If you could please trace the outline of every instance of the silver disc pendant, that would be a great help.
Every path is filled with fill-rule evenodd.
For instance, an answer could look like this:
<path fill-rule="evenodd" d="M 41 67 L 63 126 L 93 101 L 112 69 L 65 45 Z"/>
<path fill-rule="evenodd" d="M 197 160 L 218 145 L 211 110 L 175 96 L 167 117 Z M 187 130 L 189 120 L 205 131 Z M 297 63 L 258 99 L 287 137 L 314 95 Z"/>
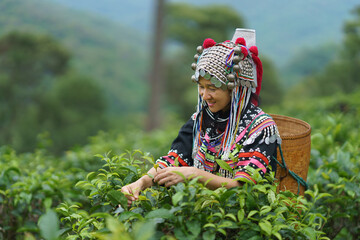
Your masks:
<path fill-rule="evenodd" d="M 272 135 L 269 139 L 270 143 L 274 143 L 276 140 L 276 135 Z"/>

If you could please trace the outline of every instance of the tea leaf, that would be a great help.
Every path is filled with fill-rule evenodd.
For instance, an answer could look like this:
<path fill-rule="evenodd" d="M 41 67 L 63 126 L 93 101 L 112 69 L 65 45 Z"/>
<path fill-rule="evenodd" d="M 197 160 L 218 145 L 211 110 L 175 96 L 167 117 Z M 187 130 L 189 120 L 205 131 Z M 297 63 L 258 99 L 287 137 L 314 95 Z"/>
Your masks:
<path fill-rule="evenodd" d="M 250 211 L 247 217 L 248 219 L 254 215 L 258 213 L 258 211 L 257 210 L 254 210 Z"/>
<path fill-rule="evenodd" d="M 44 239 L 49 240 L 53 240 L 57 239 L 58 235 L 59 227 L 59 222 L 56 213 L 52 210 L 51 209 L 49 210 L 39 218 L 38 225 L 39 226 L 41 235 Z"/>
<path fill-rule="evenodd" d="M 107 196 L 113 205 L 115 205 L 115 206 L 119 204 L 125 209 L 128 209 L 127 202 L 128 201 L 126 197 L 122 192 L 116 190 L 112 190 L 108 192 Z"/>
<path fill-rule="evenodd" d="M 174 216 L 171 212 L 170 210 L 162 208 L 158 209 L 157 209 L 150 212 L 145 216 L 146 219 L 159 218 L 169 219 L 173 217 Z"/>
<path fill-rule="evenodd" d="M 233 173 L 233 170 L 229 164 L 223 160 L 219 159 L 215 159 L 219 166 L 224 169 L 232 173 Z"/>
<path fill-rule="evenodd" d="M 244 218 L 245 214 L 245 213 L 244 209 L 240 209 L 238 212 L 238 216 L 237 214 L 238 220 L 240 222 L 242 222 Z"/>
<path fill-rule="evenodd" d="M 178 202 L 181 201 L 184 195 L 184 193 L 182 192 L 178 192 L 172 196 L 172 201 L 174 206 L 177 206 Z"/>
<path fill-rule="evenodd" d="M 214 232 L 209 231 L 205 231 L 202 236 L 202 239 L 205 240 L 215 240 L 215 236 L 216 236 Z"/>
<path fill-rule="evenodd" d="M 270 236 L 271 234 L 272 226 L 270 222 L 266 220 L 261 220 L 259 223 L 259 225 L 261 229 L 261 230 L 265 232 L 267 236 Z"/>

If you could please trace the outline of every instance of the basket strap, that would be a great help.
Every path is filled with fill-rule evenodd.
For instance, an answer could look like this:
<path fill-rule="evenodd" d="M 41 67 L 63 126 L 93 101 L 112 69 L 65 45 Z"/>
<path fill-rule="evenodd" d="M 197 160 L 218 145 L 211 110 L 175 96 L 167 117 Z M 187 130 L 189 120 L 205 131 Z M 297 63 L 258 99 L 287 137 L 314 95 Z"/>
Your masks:
<path fill-rule="evenodd" d="M 308 185 L 306 181 L 302 178 L 299 176 L 294 172 L 288 169 L 288 168 L 285 161 L 281 147 L 280 143 L 279 145 L 278 145 L 281 157 L 282 163 L 279 162 L 274 156 L 272 157 L 277 163 L 278 164 L 283 168 L 297 181 L 298 185 L 298 195 L 300 192 L 300 184 L 304 186 L 306 191 L 308 189 Z"/>

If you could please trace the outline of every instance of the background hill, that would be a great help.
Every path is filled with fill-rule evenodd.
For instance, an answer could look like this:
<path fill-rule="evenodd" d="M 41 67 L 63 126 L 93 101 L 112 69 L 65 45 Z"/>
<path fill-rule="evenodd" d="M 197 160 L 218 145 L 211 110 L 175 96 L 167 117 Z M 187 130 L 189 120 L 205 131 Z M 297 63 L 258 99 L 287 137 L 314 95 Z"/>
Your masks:
<path fill-rule="evenodd" d="M 4 35 L 11 31 L 23 31 L 30 32 L 34 34 L 44 34 L 53 36 L 73 54 L 72 66 L 84 74 L 97 80 L 104 89 L 109 102 L 110 110 L 118 113 L 122 111 L 130 111 L 133 109 L 141 109 L 142 104 L 145 100 L 145 93 L 146 85 L 141 83 L 145 77 L 146 61 L 147 55 L 146 51 L 148 42 L 139 32 L 104 17 L 72 9 L 50 1 L 42 0 L 31 0 L 27 1 L 15 0 L 2 0 L 0 3 L 1 14 L 0 15 L 0 35 Z"/>

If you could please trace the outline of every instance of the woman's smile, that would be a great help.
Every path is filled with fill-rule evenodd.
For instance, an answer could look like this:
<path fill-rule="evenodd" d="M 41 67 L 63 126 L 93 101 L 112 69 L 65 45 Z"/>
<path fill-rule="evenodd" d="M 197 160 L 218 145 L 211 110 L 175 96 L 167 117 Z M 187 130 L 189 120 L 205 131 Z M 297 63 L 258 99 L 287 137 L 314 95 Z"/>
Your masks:
<path fill-rule="evenodd" d="M 220 88 L 215 87 L 214 84 L 212 84 L 210 80 L 207 80 L 201 77 L 199 80 L 198 84 L 199 89 L 199 93 L 203 99 L 207 104 L 211 112 L 215 113 L 221 110 L 226 110 L 228 107 L 231 100 L 230 90 L 224 90 Z"/>

